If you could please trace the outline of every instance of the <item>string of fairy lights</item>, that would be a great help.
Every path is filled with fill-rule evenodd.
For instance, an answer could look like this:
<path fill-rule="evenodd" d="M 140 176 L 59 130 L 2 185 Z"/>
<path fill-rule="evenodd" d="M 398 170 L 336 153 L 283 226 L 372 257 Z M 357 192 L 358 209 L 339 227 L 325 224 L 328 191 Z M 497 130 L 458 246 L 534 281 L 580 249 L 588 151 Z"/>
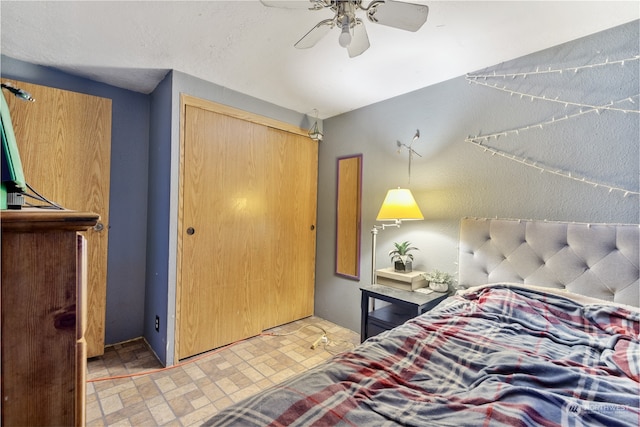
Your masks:
<path fill-rule="evenodd" d="M 549 67 L 545 69 L 541 69 L 538 66 L 535 71 L 531 71 L 512 73 L 498 73 L 494 71 L 488 74 L 467 74 L 467 79 L 472 79 L 474 80 L 492 78 L 502 78 L 504 79 L 509 78 L 513 79 L 517 77 L 521 77 L 526 78 L 531 75 L 542 74 L 550 74 L 554 73 L 561 74 L 569 72 L 577 73 L 580 70 L 596 68 L 615 65 L 619 65 L 623 67 L 628 63 L 632 61 L 636 61 L 640 60 L 640 55 L 635 56 L 624 59 L 610 61 L 609 58 L 602 62 L 573 67 L 563 68 L 553 68 Z"/>
<path fill-rule="evenodd" d="M 519 163 L 529 167 L 537 169 L 541 173 L 546 172 L 558 176 L 591 185 L 594 187 L 600 187 L 608 189 L 609 193 L 616 192 L 622 193 L 624 197 L 631 195 L 640 195 L 640 192 L 633 191 L 619 187 L 595 181 L 582 176 L 576 176 L 571 172 L 559 169 L 552 169 L 539 162 L 533 161 L 526 158 L 516 156 L 487 146 L 477 141 L 467 139 L 466 142 L 469 142 L 484 150 L 492 155 L 498 155 L 502 157 Z"/>
<path fill-rule="evenodd" d="M 640 110 L 632 108 L 621 108 L 615 106 L 616 102 L 613 101 L 603 105 L 591 105 L 572 101 L 562 100 L 557 97 L 553 98 L 548 97 L 545 95 L 537 95 L 524 93 L 513 90 L 511 90 L 504 86 L 500 86 L 496 84 L 491 84 L 484 82 L 473 81 L 473 83 L 510 93 L 511 97 L 515 95 L 521 97 L 519 99 L 528 98 L 532 101 L 539 100 L 564 104 L 565 108 L 569 106 L 577 107 L 583 109 L 593 110 L 599 113 L 605 110 L 622 112 L 625 113 L 640 113 Z M 634 104 L 633 98 L 639 96 L 640 94 L 631 96 L 617 102 L 628 102 Z"/>
<path fill-rule="evenodd" d="M 489 141 L 492 137 L 496 139 L 503 136 L 507 136 L 511 134 L 519 135 L 521 132 L 536 129 L 542 129 L 546 126 L 556 124 L 580 116 L 591 113 L 601 114 L 602 110 L 622 111 L 628 113 L 640 113 L 640 110 L 634 110 L 618 108 L 612 108 L 612 106 L 622 102 L 636 103 L 632 98 L 640 98 L 640 94 L 617 101 L 612 101 L 606 105 L 594 106 L 589 106 L 582 104 L 578 112 L 561 116 L 552 116 L 552 118 L 542 122 L 514 129 L 500 131 L 489 134 L 471 136 L 466 139 L 481 140 Z"/>
<path fill-rule="evenodd" d="M 586 114 L 600 114 L 606 111 L 628 114 L 640 114 L 638 103 L 640 94 L 636 94 L 601 105 L 593 105 L 546 96 L 522 92 L 510 89 L 505 84 L 493 83 L 494 79 L 506 79 L 526 78 L 533 75 L 550 74 L 576 73 L 582 70 L 608 66 L 618 66 L 623 67 L 630 62 L 640 60 L 640 54 L 629 58 L 610 61 L 608 58 L 603 62 L 567 68 L 543 68 L 537 67 L 535 71 L 504 73 L 467 74 L 466 79 L 469 83 L 483 86 L 507 93 L 511 96 L 517 96 L 521 99 L 527 99 L 531 101 L 541 101 L 562 104 L 565 109 L 571 106 L 579 109 L 574 113 L 554 116 L 544 121 L 514 129 L 504 130 L 488 134 L 481 134 L 467 137 L 464 141 L 474 145 L 493 156 L 497 155 L 531 168 L 544 172 L 590 185 L 607 189 L 610 193 L 617 192 L 626 197 L 630 195 L 638 196 L 640 192 L 627 189 L 593 180 L 583 176 L 578 176 L 573 172 L 555 168 L 551 168 L 538 161 L 514 155 L 486 145 L 492 138 L 496 140 L 501 137 L 518 136 L 520 133 L 536 129 L 541 130 L 548 126 L 552 126 Z"/>

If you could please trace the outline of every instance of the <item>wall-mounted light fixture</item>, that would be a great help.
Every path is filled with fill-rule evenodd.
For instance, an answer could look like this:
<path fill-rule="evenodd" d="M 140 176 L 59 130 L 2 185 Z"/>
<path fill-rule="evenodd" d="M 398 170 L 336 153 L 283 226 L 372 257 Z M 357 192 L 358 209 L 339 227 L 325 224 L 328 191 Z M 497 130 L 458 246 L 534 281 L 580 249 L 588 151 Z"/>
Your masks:
<path fill-rule="evenodd" d="M 314 109 L 315 115 L 315 121 L 312 127 L 309 131 L 309 136 L 312 140 L 317 141 L 322 141 L 323 137 L 323 135 L 318 126 L 318 110 Z"/>
<path fill-rule="evenodd" d="M 376 219 L 378 221 L 394 221 L 390 224 L 374 225 L 371 231 L 372 239 L 371 283 L 376 284 L 376 247 L 378 230 L 383 230 L 387 227 L 400 227 L 402 221 L 409 220 L 423 220 L 424 217 L 410 190 L 398 188 L 389 190 L 380 209 Z"/>

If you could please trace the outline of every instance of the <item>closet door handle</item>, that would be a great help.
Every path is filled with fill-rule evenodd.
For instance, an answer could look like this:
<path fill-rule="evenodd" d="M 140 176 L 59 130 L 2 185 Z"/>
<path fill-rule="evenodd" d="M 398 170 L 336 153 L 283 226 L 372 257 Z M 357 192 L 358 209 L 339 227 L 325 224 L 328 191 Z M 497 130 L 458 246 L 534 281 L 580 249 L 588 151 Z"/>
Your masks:
<path fill-rule="evenodd" d="M 188 227 L 186 231 L 187 234 L 189 235 L 193 235 L 195 233 L 195 229 L 192 227 Z"/>

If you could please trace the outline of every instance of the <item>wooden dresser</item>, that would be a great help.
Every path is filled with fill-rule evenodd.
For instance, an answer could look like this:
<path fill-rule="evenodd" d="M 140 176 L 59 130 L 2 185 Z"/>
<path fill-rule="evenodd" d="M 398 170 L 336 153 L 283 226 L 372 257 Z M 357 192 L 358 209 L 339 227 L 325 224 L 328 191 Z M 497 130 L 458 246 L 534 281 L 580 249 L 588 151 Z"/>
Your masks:
<path fill-rule="evenodd" d="M 87 260 L 84 239 L 79 233 L 95 225 L 100 217 L 96 213 L 35 209 L 24 209 L 15 211 L 5 210 L 0 212 L 2 261 L 1 272 L 1 315 L 2 425 L 57 426 L 85 425 L 85 394 L 86 344 L 83 336 L 86 323 L 86 290 Z"/>

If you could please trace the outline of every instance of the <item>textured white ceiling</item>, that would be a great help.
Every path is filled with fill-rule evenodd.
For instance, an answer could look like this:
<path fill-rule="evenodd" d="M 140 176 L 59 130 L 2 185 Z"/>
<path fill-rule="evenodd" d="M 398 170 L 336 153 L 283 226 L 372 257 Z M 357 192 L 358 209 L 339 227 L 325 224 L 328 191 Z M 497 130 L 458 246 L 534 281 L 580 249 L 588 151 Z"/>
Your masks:
<path fill-rule="evenodd" d="M 339 30 L 335 29 L 312 49 L 298 50 L 292 46 L 319 21 L 333 16 L 330 11 L 290 10 L 264 7 L 258 0 L 234 1 L 74 1 L 2 1 L 0 5 L 1 25 L 1 53 L 10 57 L 52 67 L 120 87 L 144 93 L 151 92 L 170 68 L 305 114 L 318 110 L 320 118 L 326 118 L 584 36 L 640 18 L 639 2 L 589 1 L 434 1 L 412 0 L 430 7 L 428 22 L 415 34 L 365 21 L 372 47 L 359 57 L 350 58 L 337 41 Z"/>

